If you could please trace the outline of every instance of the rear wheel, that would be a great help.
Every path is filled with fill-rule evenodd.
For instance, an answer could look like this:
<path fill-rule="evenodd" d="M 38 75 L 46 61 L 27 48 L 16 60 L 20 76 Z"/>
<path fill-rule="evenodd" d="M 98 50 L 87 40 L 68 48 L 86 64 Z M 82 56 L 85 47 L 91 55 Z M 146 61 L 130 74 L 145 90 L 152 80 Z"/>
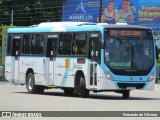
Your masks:
<path fill-rule="evenodd" d="M 124 99 L 128 99 L 130 96 L 130 91 L 128 90 L 126 90 L 122 92 L 123 96 Z"/>
<path fill-rule="evenodd" d="M 80 94 L 82 98 L 85 98 L 89 96 L 89 91 L 90 90 L 86 89 L 86 86 L 85 81 L 83 77 L 80 77 Z"/>
<path fill-rule="evenodd" d="M 33 94 L 38 94 L 36 93 L 41 94 L 44 92 L 44 87 L 42 86 L 37 86 L 35 85 L 35 81 L 34 74 L 33 73 L 29 73 L 27 77 L 27 80 L 26 87 L 28 91 L 28 93 Z"/>

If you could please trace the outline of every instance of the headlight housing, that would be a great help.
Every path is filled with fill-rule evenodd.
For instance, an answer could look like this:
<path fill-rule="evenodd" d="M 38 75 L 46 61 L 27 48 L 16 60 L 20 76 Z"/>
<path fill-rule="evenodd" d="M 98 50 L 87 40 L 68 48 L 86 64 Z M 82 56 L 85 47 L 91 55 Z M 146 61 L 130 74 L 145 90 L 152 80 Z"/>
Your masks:
<path fill-rule="evenodd" d="M 109 80 L 113 81 L 114 80 L 112 76 L 108 73 L 106 73 L 106 78 Z"/>
<path fill-rule="evenodd" d="M 148 81 L 150 81 L 154 80 L 155 76 L 155 74 L 157 73 L 153 72 L 148 79 Z"/>

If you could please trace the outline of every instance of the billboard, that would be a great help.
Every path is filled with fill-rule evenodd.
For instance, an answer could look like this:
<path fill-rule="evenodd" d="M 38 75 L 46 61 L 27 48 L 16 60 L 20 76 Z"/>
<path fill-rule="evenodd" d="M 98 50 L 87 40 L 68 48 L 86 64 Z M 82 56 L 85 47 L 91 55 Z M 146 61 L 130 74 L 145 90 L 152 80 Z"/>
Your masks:
<path fill-rule="evenodd" d="M 102 22 L 106 23 L 113 24 L 117 22 L 124 22 L 130 24 L 142 25 L 145 26 L 152 27 L 154 31 L 160 31 L 160 0 L 102 0 L 102 4 L 99 3 L 101 3 L 101 0 L 68 0 L 64 5 L 63 17 L 63 21 L 79 21 L 84 22 L 82 21 L 89 22 L 93 22 L 97 23 L 98 22 Z M 100 11 L 100 6 L 101 4 L 101 9 Z M 100 19 L 99 17 L 100 15 Z"/>
<path fill-rule="evenodd" d="M 145 26 L 152 27 L 154 31 L 160 31 L 160 0 L 139 0 L 139 5 L 138 16 L 138 20 L 137 24 Z"/>
<path fill-rule="evenodd" d="M 102 20 L 101 22 L 107 21 L 111 20 L 111 18 L 115 20 L 110 23 L 116 23 L 118 22 L 131 24 L 135 24 L 137 20 L 137 4 L 135 4 L 139 1 L 137 0 L 120 0 L 116 1 L 112 0 L 103 0 L 102 16 Z M 103 20 L 104 18 L 108 20 Z"/>
<path fill-rule="evenodd" d="M 64 6 L 63 17 L 63 21 L 79 21 L 84 22 L 82 21 L 89 22 L 96 22 L 95 18 L 96 20 L 96 18 L 99 14 L 99 9 L 100 7 L 99 0 L 67 0 L 69 1 L 65 3 Z"/>

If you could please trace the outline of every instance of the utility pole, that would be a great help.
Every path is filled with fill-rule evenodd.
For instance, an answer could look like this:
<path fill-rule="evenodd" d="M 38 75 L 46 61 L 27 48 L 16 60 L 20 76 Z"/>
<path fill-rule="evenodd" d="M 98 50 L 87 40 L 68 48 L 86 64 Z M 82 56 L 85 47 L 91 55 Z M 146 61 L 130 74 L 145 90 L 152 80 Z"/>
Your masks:
<path fill-rule="evenodd" d="M 13 0 L 8 0 L 7 4 L 9 7 L 9 9 L 11 13 L 11 24 L 9 25 L 13 26 L 13 10 L 12 6 Z"/>
<path fill-rule="evenodd" d="M 13 26 L 13 10 L 11 10 L 11 26 Z"/>
<path fill-rule="evenodd" d="M 100 4 L 99 15 L 99 24 L 101 22 L 101 18 L 102 6 L 102 0 L 100 0 Z"/>

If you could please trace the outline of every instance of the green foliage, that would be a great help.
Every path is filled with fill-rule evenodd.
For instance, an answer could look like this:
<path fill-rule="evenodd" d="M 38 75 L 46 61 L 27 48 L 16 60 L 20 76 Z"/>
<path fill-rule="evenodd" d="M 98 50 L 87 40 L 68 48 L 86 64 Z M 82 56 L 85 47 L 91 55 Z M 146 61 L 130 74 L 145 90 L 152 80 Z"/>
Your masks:
<path fill-rule="evenodd" d="M 40 23 L 40 22 L 53 21 L 61 21 L 63 10 L 63 3 L 67 0 L 0 0 L 0 24 L 4 24 L 9 25 L 11 24 L 11 12 L 13 9 L 13 25 L 18 26 L 27 26 Z"/>
<path fill-rule="evenodd" d="M 160 78 L 159 77 L 157 78 L 156 79 L 155 83 L 158 84 L 160 84 Z"/>
<path fill-rule="evenodd" d="M 156 35 L 153 37 L 157 40 L 160 39 L 160 35 Z"/>
<path fill-rule="evenodd" d="M 157 64 L 157 66 L 159 66 L 160 68 L 160 53 L 159 55 L 159 59 L 156 60 Z"/>

